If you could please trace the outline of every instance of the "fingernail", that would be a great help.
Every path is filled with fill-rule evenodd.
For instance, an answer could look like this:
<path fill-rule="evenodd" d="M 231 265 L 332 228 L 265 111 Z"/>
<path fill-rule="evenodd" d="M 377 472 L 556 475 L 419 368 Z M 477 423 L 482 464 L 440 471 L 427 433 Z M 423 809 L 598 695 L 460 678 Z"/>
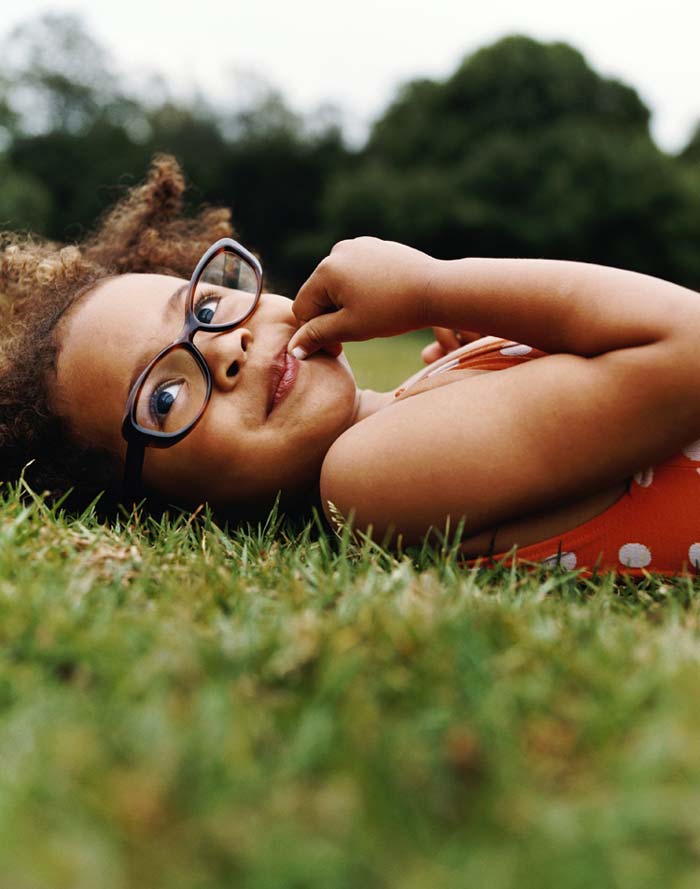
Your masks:
<path fill-rule="evenodd" d="M 291 350 L 291 354 L 298 360 L 303 360 L 308 356 L 305 350 L 298 346 L 296 346 Z"/>

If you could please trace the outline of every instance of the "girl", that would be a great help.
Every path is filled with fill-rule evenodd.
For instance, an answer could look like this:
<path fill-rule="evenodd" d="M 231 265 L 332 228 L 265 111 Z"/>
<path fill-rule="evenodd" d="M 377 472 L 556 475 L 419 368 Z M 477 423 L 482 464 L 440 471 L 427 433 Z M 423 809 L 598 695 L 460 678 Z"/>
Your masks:
<path fill-rule="evenodd" d="M 153 500 L 192 506 L 205 500 L 222 513 L 251 517 L 265 511 L 279 490 L 288 511 L 309 504 L 318 493 L 329 520 L 334 508 L 380 538 L 418 544 L 430 528 L 463 523 L 461 550 L 467 560 L 516 558 L 559 563 L 571 568 L 675 573 L 700 566 L 700 400 L 695 393 L 700 371 L 696 332 L 700 327 L 698 294 L 646 275 L 574 262 L 504 259 L 436 260 L 412 248 L 369 237 L 339 243 L 319 265 L 294 300 L 261 291 L 258 261 L 232 240 L 229 212 L 206 207 L 194 220 L 182 217 L 183 178 L 174 158 L 159 156 L 144 186 L 132 190 L 83 244 L 65 248 L 15 236 L 6 238 L 0 271 L 9 322 L 4 331 L 0 388 L 0 446 L 7 479 L 26 471 L 29 483 L 56 496 L 73 486 L 76 504 L 105 489 L 104 506 L 116 505 L 125 473 L 130 487 Z M 397 334 L 426 327 L 493 334 L 447 353 L 391 393 L 357 389 L 340 343 Z M 210 269 L 224 270 L 207 290 L 200 287 Z M 236 267 L 236 284 L 225 283 L 229 259 Z M 424 358 L 436 359 L 441 347 L 432 345 Z"/>

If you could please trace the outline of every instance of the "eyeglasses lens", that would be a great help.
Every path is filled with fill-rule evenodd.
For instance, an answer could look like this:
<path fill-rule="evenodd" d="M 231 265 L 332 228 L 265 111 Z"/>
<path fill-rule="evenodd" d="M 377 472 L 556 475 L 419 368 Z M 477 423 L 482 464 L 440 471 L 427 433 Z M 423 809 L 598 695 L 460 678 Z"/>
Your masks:
<path fill-rule="evenodd" d="M 190 424 L 197 416 L 206 400 L 207 382 L 204 373 L 193 355 L 185 347 L 175 347 L 161 358 L 152 368 L 140 389 L 135 406 L 137 424 L 148 430 L 165 433 L 177 433 Z"/>
<path fill-rule="evenodd" d="M 246 261 L 234 253 L 224 251 L 213 257 L 202 271 L 193 289 L 191 307 L 200 323 L 214 327 L 224 324 L 237 323 L 244 320 L 251 312 L 257 296 L 258 283 L 255 271 Z"/>

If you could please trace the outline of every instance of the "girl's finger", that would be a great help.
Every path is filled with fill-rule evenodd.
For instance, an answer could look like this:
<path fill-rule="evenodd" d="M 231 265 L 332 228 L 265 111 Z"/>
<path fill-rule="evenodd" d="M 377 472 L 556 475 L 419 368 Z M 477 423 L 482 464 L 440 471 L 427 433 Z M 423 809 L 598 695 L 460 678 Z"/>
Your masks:
<path fill-rule="evenodd" d="M 292 309 L 299 322 L 306 322 L 315 317 L 324 314 L 337 308 L 326 289 L 325 272 L 327 266 L 323 266 L 323 260 L 300 288 L 292 304 Z"/>
<path fill-rule="evenodd" d="M 478 332 L 463 330 L 454 331 L 456 337 L 461 345 L 465 345 L 482 338 L 483 334 Z"/>
<path fill-rule="evenodd" d="M 343 351 L 343 346 L 341 342 L 334 343 L 329 343 L 323 346 L 321 350 L 325 352 L 333 357 L 338 357 Z"/>
<path fill-rule="evenodd" d="M 461 344 L 454 330 L 448 328 L 434 327 L 433 330 L 437 341 L 441 345 L 445 352 L 449 352 L 458 348 Z"/>
<path fill-rule="evenodd" d="M 429 364 L 441 358 L 445 356 L 446 352 L 439 342 L 435 341 L 424 347 L 421 352 L 421 356 L 424 363 Z"/>
<path fill-rule="evenodd" d="M 300 360 L 322 349 L 337 357 L 342 348 L 341 343 L 349 338 L 345 325 L 347 314 L 346 310 L 340 310 L 313 317 L 293 333 L 286 350 Z"/>

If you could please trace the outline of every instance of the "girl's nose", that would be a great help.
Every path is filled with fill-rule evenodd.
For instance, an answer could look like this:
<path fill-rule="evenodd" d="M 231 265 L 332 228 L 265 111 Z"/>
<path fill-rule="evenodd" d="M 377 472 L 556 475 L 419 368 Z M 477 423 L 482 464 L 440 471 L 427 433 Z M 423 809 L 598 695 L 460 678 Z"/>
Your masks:
<path fill-rule="evenodd" d="M 214 386 L 224 391 L 232 389 L 236 384 L 236 380 L 248 358 L 247 353 L 250 345 L 253 341 L 253 335 L 248 328 L 240 327 L 219 334 L 203 333 L 199 336 L 197 346 L 204 356 L 211 373 Z"/>

